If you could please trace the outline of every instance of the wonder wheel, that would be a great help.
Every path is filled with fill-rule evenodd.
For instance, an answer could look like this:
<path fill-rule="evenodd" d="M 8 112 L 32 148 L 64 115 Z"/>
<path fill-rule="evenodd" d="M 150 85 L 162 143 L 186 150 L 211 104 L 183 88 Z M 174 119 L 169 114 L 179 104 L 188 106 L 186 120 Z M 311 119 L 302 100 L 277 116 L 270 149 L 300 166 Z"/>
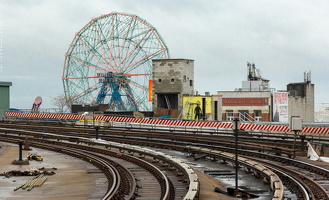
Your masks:
<path fill-rule="evenodd" d="M 155 28 L 146 21 L 135 15 L 114 12 L 109 14 L 93 19 L 82 28 L 75 36 L 65 56 L 65 59 L 62 77 L 66 99 L 69 104 L 109 104 L 109 109 L 113 111 L 147 111 L 151 110 L 151 103 L 149 97 L 150 89 L 150 82 L 152 75 L 152 59 L 168 58 L 169 54 L 165 43 Z"/>

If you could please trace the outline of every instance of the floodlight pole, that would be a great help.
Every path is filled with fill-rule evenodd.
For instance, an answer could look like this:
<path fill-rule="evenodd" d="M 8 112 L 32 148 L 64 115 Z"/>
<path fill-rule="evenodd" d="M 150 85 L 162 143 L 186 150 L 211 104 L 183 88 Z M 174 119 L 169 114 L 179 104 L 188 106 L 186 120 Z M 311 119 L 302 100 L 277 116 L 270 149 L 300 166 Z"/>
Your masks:
<path fill-rule="evenodd" d="M 238 165 L 239 167 L 238 160 L 238 139 L 239 123 L 239 118 L 235 118 L 233 121 L 235 137 L 235 195 L 239 194 L 238 193 Z"/>

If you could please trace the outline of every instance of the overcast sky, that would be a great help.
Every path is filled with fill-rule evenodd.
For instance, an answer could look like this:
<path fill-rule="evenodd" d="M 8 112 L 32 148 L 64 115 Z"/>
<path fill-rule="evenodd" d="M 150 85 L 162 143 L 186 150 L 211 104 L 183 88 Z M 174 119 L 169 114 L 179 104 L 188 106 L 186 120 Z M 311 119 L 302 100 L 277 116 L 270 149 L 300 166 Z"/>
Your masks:
<path fill-rule="evenodd" d="M 247 61 L 254 62 L 261 71 L 261 76 L 270 80 L 270 86 L 278 90 L 285 90 L 288 83 L 304 81 L 304 71 L 312 71 L 312 81 L 315 85 L 315 103 L 329 103 L 328 83 L 329 67 L 329 1 L 325 0 L 247 0 L 168 0 L 164 1 L 150 0 L 95 0 L 91 1 L 79 0 L 0 0 L 0 81 L 10 81 L 14 84 L 11 88 L 11 108 L 31 108 L 35 97 L 40 96 L 44 98 L 41 108 L 49 108 L 53 107 L 51 99 L 63 93 L 63 87 L 61 78 L 65 54 L 76 33 L 93 18 L 115 11 L 135 14 L 144 19 L 154 26 L 162 36 L 168 47 L 172 58 L 185 58 L 195 60 L 195 89 L 200 93 L 209 92 L 214 95 L 217 91 L 229 91 L 241 87 L 241 82 L 247 80 Z"/>

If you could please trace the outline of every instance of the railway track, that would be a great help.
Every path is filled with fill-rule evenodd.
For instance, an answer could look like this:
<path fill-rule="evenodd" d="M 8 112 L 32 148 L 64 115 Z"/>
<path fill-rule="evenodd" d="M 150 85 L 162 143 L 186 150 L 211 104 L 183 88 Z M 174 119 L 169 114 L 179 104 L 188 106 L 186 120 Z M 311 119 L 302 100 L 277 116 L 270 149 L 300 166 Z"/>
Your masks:
<path fill-rule="evenodd" d="M 274 151 L 273 155 L 269 154 L 274 143 L 272 142 L 264 143 L 255 148 L 243 148 L 239 149 L 239 155 L 257 157 L 261 160 L 270 160 L 269 162 L 264 164 L 280 175 L 286 184 L 288 189 L 293 193 L 295 193 L 298 199 L 328 199 L 328 189 L 325 189 L 328 184 L 328 170 L 318 168 L 320 167 L 311 166 L 307 163 L 296 162 L 296 160 L 289 158 L 289 154 L 282 153 L 285 148 L 281 148 L 280 154 L 287 155 L 286 157 L 278 156 L 278 152 Z M 120 128 L 109 130 L 101 130 L 98 136 L 104 139 L 108 139 L 114 141 L 139 145 L 144 145 L 175 149 L 181 151 L 186 151 L 186 144 L 193 142 L 194 144 L 199 146 L 195 148 L 210 148 L 213 150 L 231 152 L 233 151 L 232 146 L 218 142 L 220 139 L 218 138 L 209 140 L 209 136 L 216 136 L 216 134 L 204 133 L 194 134 L 196 133 L 189 133 L 184 135 L 180 132 L 173 134 L 173 131 L 158 130 L 127 130 Z M 70 127 L 55 127 L 42 126 L 38 127 L 39 131 L 52 131 L 56 132 L 61 130 L 63 135 L 74 138 L 80 136 L 92 138 L 95 137 L 95 131 L 91 128 L 84 129 L 80 128 L 79 129 Z M 304 170 L 304 173 L 294 174 L 289 168 L 282 168 L 282 165 L 290 165 L 296 171 Z M 255 144 L 251 142 L 250 136 L 249 139 L 244 139 L 242 147 Z M 320 181 L 316 182 L 309 180 L 308 176 L 314 177 Z M 33 126 L 26 126 L 25 128 L 33 130 Z M 207 156 L 211 157 L 216 155 L 207 153 Z M 224 133 L 219 136 L 226 136 L 230 133 Z M 264 150 L 261 151 L 259 146 L 264 146 Z M 302 190 L 304 194 L 299 196 Z M 287 142 L 287 138 L 284 138 L 285 142 Z M 298 147 L 302 147 L 301 142 Z M 269 137 L 272 139 L 278 137 Z M 288 143 L 286 147 L 290 147 Z M 274 162 L 278 162 L 275 166 Z"/>
<path fill-rule="evenodd" d="M 254 160 L 270 168 L 277 174 L 278 174 L 282 181 L 283 179 L 284 181 L 286 186 L 292 190 L 297 197 L 297 198 L 301 200 L 322 199 L 328 199 L 328 191 L 316 181 L 314 179 L 310 178 L 310 172 L 305 170 L 301 171 L 299 170 L 301 169 L 292 169 L 291 167 L 287 166 L 282 166 L 282 163 L 279 163 L 267 162 L 261 159 L 257 159 L 253 158 L 251 159 Z M 328 180 L 329 179 L 325 179 L 321 178 L 323 180 Z M 309 174 L 308 176 L 305 176 L 305 174 Z"/>
<path fill-rule="evenodd" d="M 196 142 L 204 144 L 210 143 L 219 146 L 224 146 L 234 148 L 235 139 L 232 135 L 232 132 L 227 132 L 227 130 L 209 129 L 197 129 L 194 131 L 191 129 L 174 128 L 160 127 L 150 127 L 120 126 L 112 126 L 110 128 L 106 127 L 99 129 L 99 134 L 101 134 L 102 138 L 111 137 L 112 140 L 116 135 L 118 140 L 120 137 L 155 138 L 166 140 L 171 140 L 194 143 Z M 305 137 L 304 142 L 300 141 L 296 141 L 295 149 L 292 141 L 295 139 L 293 134 L 278 135 L 276 134 L 268 135 L 270 134 L 250 134 L 242 131 L 239 135 L 239 145 L 241 149 L 254 150 L 279 155 L 285 155 L 289 157 L 298 156 L 306 156 L 306 151 L 301 150 L 306 148 L 306 140 L 316 140 L 316 138 L 312 136 Z M 11 128 L 15 127 L 25 129 L 36 130 L 59 133 L 60 132 L 67 134 L 72 133 L 73 135 L 87 133 L 95 137 L 95 129 L 91 127 L 85 127 L 81 126 L 75 127 L 41 125 L 37 127 L 32 124 L 8 124 L 2 124 L 3 127 Z M 325 138 L 321 138 L 321 141 L 325 141 Z M 90 135 L 85 137 L 91 137 Z M 329 136 L 328 138 L 327 137 L 329 143 Z"/>
<path fill-rule="evenodd" d="M 31 139 L 30 144 L 35 147 L 63 153 L 86 161 L 94 165 L 104 173 L 108 180 L 108 189 L 105 193 L 103 199 L 139 199 L 137 197 L 162 199 L 166 200 L 175 198 L 173 185 L 169 181 L 166 175 L 163 173 L 156 167 L 152 164 L 132 156 L 119 154 L 115 152 L 104 149 L 100 149 L 88 146 L 52 141 L 48 141 L 41 139 Z M 117 158 L 126 160 L 125 165 L 135 168 L 139 169 L 134 171 L 134 175 L 126 168 L 117 162 L 114 162 L 113 159 L 106 158 L 104 155 L 111 155 Z M 6 137 L 1 137 L 0 140 L 4 142 L 16 143 L 24 139 L 24 137 L 12 136 Z M 138 187 L 136 180 L 140 180 L 146 176 L 147 174 L 147 180 L 142 181 Z M 140 192 L 138 188 L 143 188 Z M 130 163 L 130 165 L 126 164 Z"/>

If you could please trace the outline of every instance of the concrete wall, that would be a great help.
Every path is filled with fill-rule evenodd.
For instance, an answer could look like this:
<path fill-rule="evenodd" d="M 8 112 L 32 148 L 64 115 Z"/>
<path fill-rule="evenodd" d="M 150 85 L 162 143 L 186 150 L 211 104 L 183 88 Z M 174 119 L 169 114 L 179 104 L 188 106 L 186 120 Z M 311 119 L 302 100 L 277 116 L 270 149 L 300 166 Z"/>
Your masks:
<path fill-rule="evenodd" d="M 152 104 L 153 110 L 157 107 L 162 107 L 157 104 L 159 104 L 158 100 L 159 94 L 162 98 L 166 94 L 171 94 L 173 96 L 177 95 L 177 108 L 172 109 L 182 109 L 182 95 L 188 95 L 193 94 L 194 86 L 194 61 L 187 59 L 156 59 L 152 61 L 153 86 L 153 90 L 152 92 L 153 96 L 153 100 Z M 163 102 L 163 100 L 160 101 Z"/>
<path fill-rule="evenodd" d="M 288 119 L 291 119 L 291 116 L 298 116 L 302 118 L 304 122 L 314 122 L 314 85 L 309 82 L 304 82 L 302 83 L 292 83 L 287 85 L 287 89 L 290 94 L 288 97 Z M 295 90 L 292 93 L 291 90 Z"/>
<path fill-rule="evenodd" d="M 10 86 L 12 86 L 12 83 L 10 82 L 0 82 L 0 121 L 4 116 L 5 118 L 5 112 L 8 111 L 9 111 L 10 105 Z"/>

